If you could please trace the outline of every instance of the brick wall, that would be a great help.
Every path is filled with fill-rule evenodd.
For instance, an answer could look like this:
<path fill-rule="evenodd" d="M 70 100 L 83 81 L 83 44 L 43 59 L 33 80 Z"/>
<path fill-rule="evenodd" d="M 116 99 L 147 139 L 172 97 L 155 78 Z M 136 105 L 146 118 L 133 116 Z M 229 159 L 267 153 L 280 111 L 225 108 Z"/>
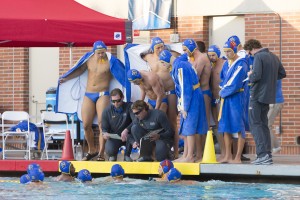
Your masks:
<path fill-rule="evenodd" d="M 9 110 L 14 110 L 18 111 L 23 110 L 28 112 L 29 108 L 29 53 L 28 48 L 0 48 L 0 73 L 1 77 L 0 82 L 0 112 L 2 113 Z"/>
<path fill-rule="evenodd" d="M 300 46 L 299 30 L 300 26 L 300 13 L 285 13 L 281 14 L 282 26 L 282 61 L 287 73 L 287 77 L 283 80 L 282 84 L 285 103 L 282 113 L 282 134 L 278 136 L 281 139 L 283 148 L 281 152 L 283 154 L 300 154 L 300 146 L 296 144 L 296 137 L 300 135 L 299 131 L 300 127 L 298 124 L 300 120 L 300 65 L 300 60 L 299 56 Z M 261 41 L 262 45 L 269 48 L 274 53 L 278 56 L 280 55 L 280 17 L 275 14 L 257 14 L 253 15 L 245 15 L 245 39 L 255 38 Z M 251 153 L 255 153 L 254 143 L 250 134 L 247 139 L 248 145 L 248 149 Z M 279 116 L 277 119 L 275 126 L 279 126 Z"/>

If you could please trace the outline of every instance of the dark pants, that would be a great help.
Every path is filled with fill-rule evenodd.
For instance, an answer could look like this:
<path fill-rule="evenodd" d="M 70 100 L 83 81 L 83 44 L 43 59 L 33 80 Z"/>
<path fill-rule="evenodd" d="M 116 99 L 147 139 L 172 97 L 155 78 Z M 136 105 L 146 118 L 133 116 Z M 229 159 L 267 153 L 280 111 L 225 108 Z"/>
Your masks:
<path fill-rule="evenodd" d="M 108 139 L 105 144 L 105 150 L 106 154 L 110 157 L 115 156 L 117 156 L 119 149 L 122 146 L 126 146 L 125 156 L 131 157 L 130 156 L 132 148 L 132 145 L 128 142 L 122 142 L 121 140 L 113 139 Z"/>
<path fill-rule="evenodd" d="M 160 139 L 158 140 L 153 142 L 149 142 L 153 145 L 145 145 L 147 149 L 143 149 L 143 145 L 141 146 L 140 147 L 140 152 L 143 152 L 143 156 L 150 158 L 151 158 L 152 152 L 154 147 L 155 149 L 155 156 L 157 161 L 161 161 L 166 159 L 170 159 L 169 157 L 171 149 L 172 143 L 171 141 L 161 140 Z M 136 142 L 140 143 L 140 141 L 144 135 L 145 135 L 149 132 L 143 128 L 138 124 L 134 124 L 131 129 L 131 132 L 133 137 Z M 144 143 L 145 141 L 141 142 Z"/>
<path fill-rule="evenodd" d="M 264 156 L 268 153 L 271 157 L 271 141 L 270 134 L 268 126 L 268 118 L 269 104 L 259 103 L 261 102 L 255 101 L 250 101 L 249 112 L 250 131 L 253 136 L 256 146 L 256 153 L 259 158 Z"/>

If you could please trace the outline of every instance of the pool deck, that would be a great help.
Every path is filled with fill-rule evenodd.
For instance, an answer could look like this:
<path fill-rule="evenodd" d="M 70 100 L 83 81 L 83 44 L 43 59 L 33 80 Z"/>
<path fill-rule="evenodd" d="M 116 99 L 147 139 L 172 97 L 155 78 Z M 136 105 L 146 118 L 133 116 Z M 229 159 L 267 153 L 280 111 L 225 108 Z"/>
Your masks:
<path fill-rule="evenodd" d="M 236 176 L 240 177 L 251 176 L 258 176 L 261 178 L 278 178 L 282 177 L 299 179 L 300 184 L 300 156 L 292 155 L 273 155 L 274 164 L 270 165 L 254 165 L 249 162 L 245 162 L 242 164 L 221 164 L 185 163 L 174 163 L 175 167 L 181 171 L 183 175 L 202 176 L 212 176 L 216 177 L 221 176 L 229 177 Z M 159 163 L 157 162 L 112 162 L 82 161 L 72 161 L 75 167 L 77 172 L 82 169 L 88 169 L 93 174 L 109 174 L 112 165 L 116 163 L 121 164 L 128 175 L 157 175 L 157 171 Z M 45 173 L 59 173 L 59 160 L 53 160 L 0 160 L 0 176 L 4 176 L 9 172 L 25 172 L 29 163 L 39 163 Z M 254 155 L 245 155 L 253 160 L 254 160 Z"/>

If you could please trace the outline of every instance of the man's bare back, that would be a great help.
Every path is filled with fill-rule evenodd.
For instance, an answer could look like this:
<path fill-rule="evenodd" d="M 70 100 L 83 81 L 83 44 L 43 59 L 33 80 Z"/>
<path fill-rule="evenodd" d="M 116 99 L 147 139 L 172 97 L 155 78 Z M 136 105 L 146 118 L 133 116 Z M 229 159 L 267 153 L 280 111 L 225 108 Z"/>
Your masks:
<path fill-rule="evenodd" d="M 163 84 L 162 81 L 157 74 L 153 72 L 141 71 L 140 72 L 143 78 L 143 84 L 141 84 L 139 85 L 142 90 L 144 90 L 145 93 L 148 98 L 153 100 L 157 100 L 157 98 L 161 96 L 164 97 L 165 97 Z"/>
<path fill-rule="evenodd" d="M 216 65 L 212 67 L 211 82 L 211 88 L 214 100 L 215 99 L 219 99 L 219 93 L 220 89 L 219 85 L 221 81 L 220 76 L 220 74 L 222 70 L 223 65 L 225 61 L 225 60 L 222 59 L 220 57 L 215 64 Z"/>
<path fill-rule="evenodd" d="M 200 84 L 202 91 L 210 89 L 209 84 L 211 72 L 211 64 L 209 59 L 206 53 L 202 53 L 199 51 L 195 51 L 194 54 L 195 61 L 191 62 L 195 69 L 196 69 L 198 77 L 200 81 Z"/>

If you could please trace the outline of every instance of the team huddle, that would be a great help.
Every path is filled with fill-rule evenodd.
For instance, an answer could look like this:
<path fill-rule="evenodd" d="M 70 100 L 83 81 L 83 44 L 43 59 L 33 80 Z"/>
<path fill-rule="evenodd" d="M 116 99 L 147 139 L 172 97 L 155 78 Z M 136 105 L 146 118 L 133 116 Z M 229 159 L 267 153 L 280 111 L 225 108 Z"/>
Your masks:
<path fill-rule="evenodd" d="M 119 148 L 126 145 L 124 161 L 132 161 L 131 152 L 132 148 L 140 147 L 140 155 L 136 161 L 161 161 L 168 159 L 178 162 L 201 162 L 206 135 L 209 127 L 213 126 L 222 153 L 218 159 L 221 163 L 241 163 L 241 159 L 245 141 L 246 131 L 254 132 L 253 136 L 258 150 L 258 158 L 266 157 L 257 163 L 273 164 L 270 153 L 271 147 L 261 148 L 261 134 L 266 135 L 265 123 L 258 124 L 254 121 L 262 117 L 265 122 L 265 105 L 275 103 L 276 87 L 277 79 L 285 78 L 285 71 L 278 58 L 261 45 L 259 41 L 253 39 L 246 42 L 244 49 L 237 36 L 230 36 L 222 48 L 227 58 L 221 58 L 221 49 L 215 45 L 210 46 L 207 53 L 201 51 L 194 39 L 185 39 L 182 44 L 182 54 L 169 47 L 158 37 L 152 38 L 150 49 L 138 55 L 141 60 L 147 63 L 148 70 L 141 70 L 131 62 L 130 69 L 113 56 L 107 52 L 107 48 L 101 40 L 94 43 L 93 50 L 80 59 L 72 69 L 60 78 L 60 88 L 70 80 L 77 78 L 87 72 L 86 86 L 82 102 L 81 115 L 88 147 L 88 152 L 83 160 L 92 160 L 105 161 L 105 153 L 110 161 L 116 161 Z M 127 90 L 131 84 L 138 86 L 140 90 L 138 100 L 131 103 L 130 93 L 119 88 L 115 88 L 110 91 L 110 83 L 114 77 Z M 92 125 L 95 117 L 100 130 L 99 143 L 100 147 L 98 152 L 95 147 Z M 272 88 L 270 98 L 265 101 L 260 98 L 260 91 L 264 84 L 268 84 L 268 88 Z M 179 156 L 178 144 L 180 139 L 184 141 L 183 155 Z M 233 138 L 237 139 L 236 152 L 232 152 L 232 142 Z M 266 74 L 270 75 L 269 82 L 261 81 Z M 260 61 L 261 57 L 267 57 L 269 62 Z M 262 142 L 270 143 L 267 136 Z M 179 125 L 177 121 L 178 113 L 180 117 Z M 261 106 L 252 108 L 253 104 Z M 273 68 L 269 69 L 271 64 Z"/>

